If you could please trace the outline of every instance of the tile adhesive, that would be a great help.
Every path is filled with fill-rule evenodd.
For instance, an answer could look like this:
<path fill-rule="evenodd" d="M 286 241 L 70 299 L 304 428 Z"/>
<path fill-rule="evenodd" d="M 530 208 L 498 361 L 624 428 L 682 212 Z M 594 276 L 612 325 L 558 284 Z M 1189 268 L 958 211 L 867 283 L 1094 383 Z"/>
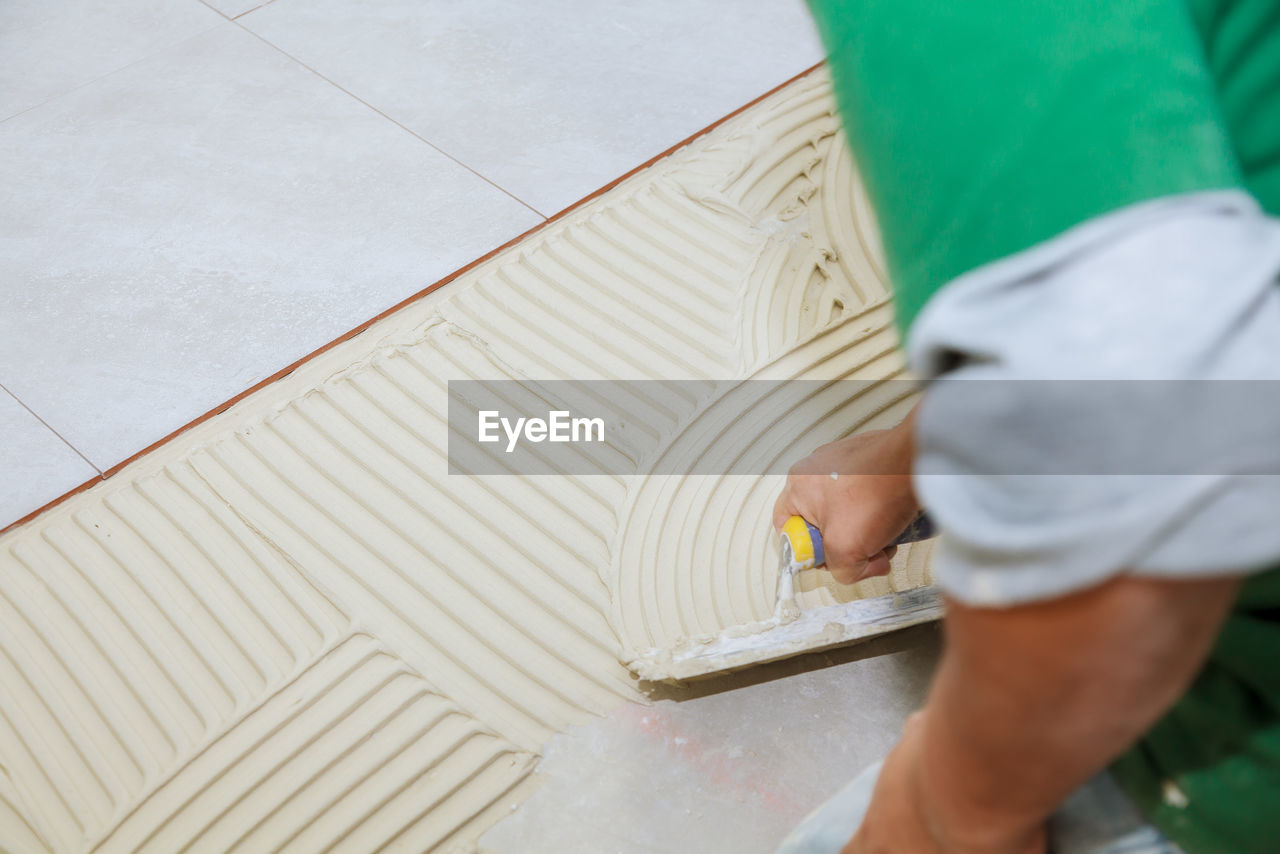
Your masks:
<path fill-rule="evenodd" d="M 477 835 L 528 795 L 541 745 L 553 734 L 642 695 L 626 664 L 639 652 L 770 620 L 778 564 L 769 515 L 780 477 L 648 476 L 641 470 L 604 477 L 469 477 L 446 474 L 448 378 L 889 378 L 903 375 L 872 220 L 835 119 L 827 74 L 820 69 L 475 268 L 135 462 L 120 473 L 0 538 L 0 850 L 20 852 L 472 850 Z M 892 576 L 842 588 L 817 572 L 798 583 L 797 605 L 810 610 L 927 584 L 928 543 L 900 551 Z M 913 401 L 871 393 L 810 430 L 814 446 L 854 429 L 895 424 Z M 702 399 L 645 426 L 677 438 L 716 402 Z"/>

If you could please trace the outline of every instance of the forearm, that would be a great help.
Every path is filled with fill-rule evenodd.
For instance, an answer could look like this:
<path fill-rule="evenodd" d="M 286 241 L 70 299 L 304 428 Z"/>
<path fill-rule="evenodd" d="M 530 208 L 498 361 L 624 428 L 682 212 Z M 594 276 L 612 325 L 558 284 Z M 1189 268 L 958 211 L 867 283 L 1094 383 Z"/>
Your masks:
<path fill-rule="evenodd" d="M 1122 577 L 1090 591 L 1040 604 L 1000 610 L 971 608 L 951 602 L 947 619 L 947 649 L 926 708 L 916 778 L 924 818 L 934 836 L 956 851 L 1021 851 L 1046 818 L 1072 790 L 1129 746 L 1181 695 L 1200 666 L 1236 593 L 1235 579 L 1171 582 Z"/>

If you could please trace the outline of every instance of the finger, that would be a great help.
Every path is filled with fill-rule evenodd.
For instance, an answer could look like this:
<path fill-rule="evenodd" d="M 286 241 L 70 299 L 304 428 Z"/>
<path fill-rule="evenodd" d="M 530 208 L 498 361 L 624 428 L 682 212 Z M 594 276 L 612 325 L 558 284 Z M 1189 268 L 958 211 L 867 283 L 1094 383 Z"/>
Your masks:
<path fill-rule="evenodd" d="M 836 582 L 842 584 L 847 585 L 855 583 L 864 577 L 865 569 L 865 562 L 858 562 L 851 565 L 833 566 L 827 565 L 831 575 Z"/>
<path fill-rule="evenodd" d="M 844 584 L 852 583 L 860 577 L 865 568 L 866 552 L 850 539 L 845 528 L 837 528 L 828 535 L 824 530 L 825 566 L 837 582 Z"/>
<path fill-rule="evenodd" d="M 887 575 L 891 570 L 891 560 L 887 549 L 879 552 L 866 561 L 859 580 L 863 578 L 868 578 Z"/>

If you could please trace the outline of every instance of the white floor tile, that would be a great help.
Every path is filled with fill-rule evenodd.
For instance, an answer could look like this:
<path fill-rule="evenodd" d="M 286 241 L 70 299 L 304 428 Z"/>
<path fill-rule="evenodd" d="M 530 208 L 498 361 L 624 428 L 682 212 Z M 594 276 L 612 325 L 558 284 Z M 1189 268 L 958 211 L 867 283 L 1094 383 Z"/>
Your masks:
<path fill-rule="evenodd" d="M 195 0 L 115 0 L 105 3 L 94 0 L 5 0 L 0 6 L 0 119 L 6 118 L 223 22 L 219 14 Z"/>
<path fill-rule="evenodd" d="M 627 4 L 569 0 L 527 3 L 492 0 L 424 4 L 418 0 L 372 0 L 357 5 L 337 0 L 279 0 L 240 18 L 240 22 L 546 214 L 552 214 L 820 60 L 823 53 L 802 0 L 656 0 Z"/>
<path fill-rule="evenodd" d="M 0 388 L 0 529 L 98 475 L 95 469 L 7 392 Z"/>
<path fill-rule="evenodd" d="M 202 0 L 229 18 L 235 18 L 272 1 L 270 0 Z"/>
<path fill-rule="evenodd" d="M 859 645 L 773 663 L 683 687 L 661 687 L 653 705 L 626 705 L 554 737 L 545 747 L 537 770 L 541 783 L 534 795 L 480 838 L 480 849 L 498 854 L 681 854 L 694 851 L 769 854 L 794 826 L 864 768 L 885 756 L 897 741 L 907 716 L 922 705 L 941 649 L 938 626 L 922 625 Z"/>
<path fill-rule="evenodd" d="M 540 221 L 534 213 L 232 23 L 228 23 L 0 125 L 0 184 L 6 191 L 0 222 L 0 381 L 101 468 L 108 468 L 250 385 Z"/>

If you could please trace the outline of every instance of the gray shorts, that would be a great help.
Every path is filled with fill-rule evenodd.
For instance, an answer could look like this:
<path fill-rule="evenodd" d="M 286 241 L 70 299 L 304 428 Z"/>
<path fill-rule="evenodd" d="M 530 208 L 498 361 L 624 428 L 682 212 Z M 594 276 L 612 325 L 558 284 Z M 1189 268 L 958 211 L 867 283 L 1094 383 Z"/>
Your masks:
<path fill-rule="evenodd" d="M 1071 796 L 1049 821 L 1049 854 L 1182 854 L 1182 850 L 1143 820 L 1126 796 L 1105 771 L 1091 779 Z M 866 813 L 881 766 L 878 762 L 864 771 L 843 789 L 807 817 L 783 841 L 775 854 L 837 854 L 857 829 Z"/>
<path fill-rule="evenodd" d="M 1280 220 L 1269 217 L 1244 192 L 1226 191 L 1158 199 L 1091 220 L 1041 245 L 970 272 L 946 285 L 927 304 L 911 330 L 907 348 L 913 372 L 928 382 L 917 419 L 916 490 L 942 532 L 932 569 L 946 593 L 971 605 L 999 606 L 1052 598 L 1094 585 L 1120 573 L 1168 577 L 1252 573 L 1280 563 L 1280 395 Z"/>

